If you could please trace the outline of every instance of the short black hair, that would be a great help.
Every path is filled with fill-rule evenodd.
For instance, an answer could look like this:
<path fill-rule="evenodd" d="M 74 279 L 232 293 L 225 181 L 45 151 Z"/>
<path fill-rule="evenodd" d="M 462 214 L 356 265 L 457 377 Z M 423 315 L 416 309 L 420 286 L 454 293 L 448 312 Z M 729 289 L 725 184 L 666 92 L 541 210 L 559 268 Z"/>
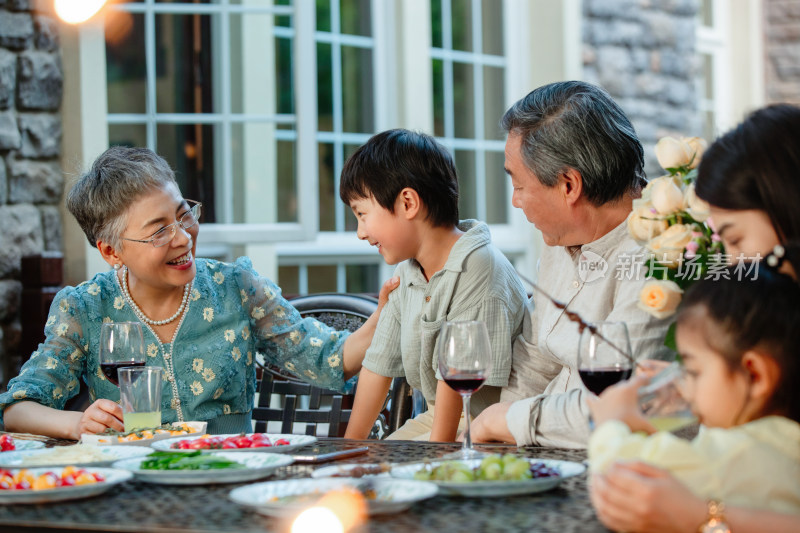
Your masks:
<path fill-rule="evenodd" d="M 392 129 L 374 135 L 351 156 L 343 166 L 339 189 L 340 198 L 347 205 L 357 199 L 373 197 L 378 204 L 393 213 L 398 194 L 406 187 L 416 190 L 427 211 L 427 218 L 433 226 L 455 226 L 458 222 L 458 206 L 459 192 L 456 168 L 452 157 L 448 151 L 431 136 L 403 129 Z"/>
<path fill-rule="evenodd" d="M 639 190 L 644 179 L 644 151 L 633 126 L 620 106 L 600 87 L 581 81 L 564 81 L 541 86 L 511 106 L 502 117 L 501 128 L 508 133 L 522 136 L 521 152 L 524 163 L 545 187 L 554 187 L 558 182 L 559 176 L 571 167 L 581 173 L 584 193 L 588 201 L 597 206 L 618 200 L 628 193 Z"/>

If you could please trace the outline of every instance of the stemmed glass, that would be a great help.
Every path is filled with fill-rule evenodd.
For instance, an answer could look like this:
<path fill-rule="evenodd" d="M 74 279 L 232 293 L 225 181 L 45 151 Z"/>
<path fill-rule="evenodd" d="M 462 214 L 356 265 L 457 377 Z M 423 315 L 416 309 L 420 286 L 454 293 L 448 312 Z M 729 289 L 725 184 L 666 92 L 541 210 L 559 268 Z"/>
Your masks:
<path fill-rule="evenodd" d="M 468 459 L 482 456 L 483 454 L 473 449 L 470 434 L 470 396 L 480 388 L 491 370 L 492 363 L 490 342 L 485 324 L 480 321 L 457 321 L 444 323 L 440 333 L 438 357 L 439 370 L 444 381 L 454 390 L 462 396 L 465 424 L 463 444 L 461 452 L 448 455 L 463 459 Z"/>
<path fill-rule="evenodd" d="M 608 387 L 629 378 L 632 373 L 634 362 L 627 327 L 624 322 L 596 322 L 582 330 L 579 341 L 579 374 L 585 386 L 592 392 L 599 395 Z"/>
<path fill-rule="evenodd" d="M 143 335 L 141 324 L 137 322 L 107 322 L 102 325 L 100 340 L 100 365 L 103 373 L 109 381 L 119 387 L 117 370 L 122 367 L 143 367 L 146 363 L 145 359 Z"/>

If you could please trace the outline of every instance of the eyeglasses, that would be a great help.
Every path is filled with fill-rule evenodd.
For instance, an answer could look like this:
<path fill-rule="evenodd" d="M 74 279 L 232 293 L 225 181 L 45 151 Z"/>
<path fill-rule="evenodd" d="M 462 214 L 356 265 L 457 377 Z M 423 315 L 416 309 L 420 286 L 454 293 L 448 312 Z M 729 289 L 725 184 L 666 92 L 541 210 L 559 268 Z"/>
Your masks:
<path fill-rule="evenodd" d="M 181 216 L 179 220 L 162 228 L 152 235 L 151 238 L 144 240 L 131 239 L 123 237 L 123 240 L 142 243 L 150 243 L 155 247 L 161 247 L 170 243 L 176 235 L 179 225 L 183 230 L 187 230 L 197 225 L 202 211 L 202 203 L 190 199 L 185 202 L 194 204 L 190 209 Z"/>

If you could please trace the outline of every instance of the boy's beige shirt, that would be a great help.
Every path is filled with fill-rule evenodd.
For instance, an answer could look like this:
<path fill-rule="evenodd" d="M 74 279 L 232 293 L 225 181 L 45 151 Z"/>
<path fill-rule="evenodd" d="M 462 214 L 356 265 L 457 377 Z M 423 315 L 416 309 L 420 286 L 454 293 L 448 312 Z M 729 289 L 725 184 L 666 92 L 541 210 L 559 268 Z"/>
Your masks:
<path fill-rule="evenodd" d="M 437 344 L 440 328 L 446 320 L 480 320 L 486 323 L 492 349 L 492 370 L 483 387 L 473 396 L 472 411 L 474 416 L 499 398 L 499 388 L 507 385 L 511 367 L 512 340 L 520 333 L 527 295 L 513 267 L 501 252 L 492 245 L 488 225 L 474 220 L 464 220 L 457 227 L 465 232 L 455 243 L 443 268 L 427 281 L 416 261 L 409 260 L 399 264 L 395 272 L 401 279 L 400 286 L 393 292 L 381 314 L 372 343 L 363 362 L 364 367 L 382 376 L 393 377 L 405 376 L 411 386 L 421 391 L 428 403 L 434 404 L 438 378 Z"/>

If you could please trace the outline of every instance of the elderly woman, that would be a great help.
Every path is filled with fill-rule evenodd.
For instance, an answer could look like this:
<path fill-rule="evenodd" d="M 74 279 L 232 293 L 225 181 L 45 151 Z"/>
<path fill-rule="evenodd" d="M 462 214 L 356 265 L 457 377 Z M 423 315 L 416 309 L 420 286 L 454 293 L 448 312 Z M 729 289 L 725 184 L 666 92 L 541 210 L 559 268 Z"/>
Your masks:
<path fill-rule="evenodd" d="M 119 391 L 100 371 L 99 352 L 100 329 L 103 322 L 140 321 L 143 326 L 147 364 L 162 367 L 166 373 L 162 404 L 162 421 L 205 420 L 211 433 L 250 431 L 256 381 L 254 364 L 257 351 L 268 361 L 320 387 L 344 389 L 346 380 L 358 372 L 377 320 L 374 315 L 354 334 L 336 331 L 312 319 L 304 319 L 281 295 L 280 288 L 254 271 L 249 260 L 242 257 L 232 264 L 195 258 L 201 204 L 182 197 L 172 170 L 163 159 L 148 149 L 115 147 L 102 154 L 68 194 L 67 205 L 88 238 L 113 269 L 75 287 L 66 287 L 55 296 L 45 330 L 46 338 L 0 398 L 1 420 L 7 429 L 78 440 L 82 433 L 99 433 L 108 428 L 123 430 Z M 85 412 L 62 411 L 66 401 L 78 392 L 80 379 L 86 381 L 93 403 Z M 388 282 L 381 294 L 384 303 L 389 286 Z"/>

